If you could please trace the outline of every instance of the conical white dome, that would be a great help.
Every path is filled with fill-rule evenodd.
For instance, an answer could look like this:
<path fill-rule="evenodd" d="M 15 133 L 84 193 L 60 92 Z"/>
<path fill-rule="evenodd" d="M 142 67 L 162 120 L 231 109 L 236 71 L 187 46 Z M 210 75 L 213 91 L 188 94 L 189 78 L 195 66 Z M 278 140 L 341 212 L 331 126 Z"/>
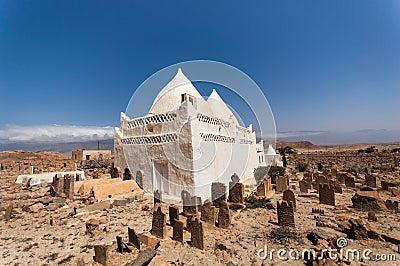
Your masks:
<path fill-rule="evenodd" d="M 225 103 L 215 89 L 214 88 L 212 92 L 210 95 L 207 100 L 207 104 L 208 104 L 212 112 L 214 117 L 218 117 L 226 121 L 231 122 L 233 121 L 236 125 L 239 125 L 238 121 L 233 113 Z"/>
<path fill-rule="evenodd" d="M 155 114 L 160 113 L 164 113 L 172 111 L 178 107 L 181 103 L 181 95 L 186 93 L 197 98 L 202 98 L 200 94 L 192 84 L 189 79 L 185 76 L 180 68 L 179 68 L 176 74 L 172 80 L 161 90 L 155 99 L 149 111 L 149 113 Z"/>

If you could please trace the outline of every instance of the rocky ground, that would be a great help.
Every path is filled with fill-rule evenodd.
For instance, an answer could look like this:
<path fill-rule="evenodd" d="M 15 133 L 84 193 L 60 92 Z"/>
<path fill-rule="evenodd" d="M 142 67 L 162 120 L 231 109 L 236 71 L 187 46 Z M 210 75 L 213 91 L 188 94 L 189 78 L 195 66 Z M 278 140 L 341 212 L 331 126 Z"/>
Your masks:
<path fill-rule="evenodd" d="M 232 223 L 229 229 L 223 229 L 204 223 L 204 251 L 190 246 L 190 232 L 184 231 L 184 243 L 172 240 L 172 227 L 167 224 L 167 237 L 161 240 L 150 265 L 305 265 L 305 260 L 280 260 L 275 250 L 272 260 L 268 257 L 263 260 L 257 257 L 258 251 L 267 247 L 268 251 L 281 249 L 290 250 L 314 249 L 318 251 L 324 248 L 335 247 L 336 238 L 344 237 L 348 245 L 342 249 L 372 250 L 371 258 L 377 254 L 385 255 L 394 254 L 396 261 L 350 260 L 321 260 L 318 265 L 333 265 L 334 261 L 343 265 L 400 265 L 400 256 L 396 240 L 400 239 L 399 211 L 378 210 L 370 211 L 374 213 L 377 219 L 368 219 L 368 211 L 360 211 L 353 207 L 352 198 L 364 185 L 364 176 L 360 174 L 355 176 L 356 188 L 343 187 L 343 194 L 335 193 L 336 202 L 335 206 L 319 204 L 318 193 L 313 190 L 306 194 L 299 191 L 298 180 L 302 178 L 302 173 L 295 176 L 291 175 L 290 186 L 296 196 L 295 229 L 283 229 L 277 225 L 277 217 L 276 202 L 282 200 L 282 193 L 274 193 L 267 207 L 231 210 Z M 13 167 L 0 171 L 0 209 L 4 216 L 7 206 L 12 202 L 14 207 L 9 221 L 0 221 L 0 265 L 101 265 L 93 260 L 95 245 L 103 244 L 110 245 L 109 265 L 124 265 L 138 257 L 139 251 L 133 247 L 131 252 L 120 253 L 116 251 L 116 236 L 122 236 L 124 242 L 128 242 L 128 227 L 133 228 L 136 233 L 149 233 L 152 224 L 153 198 L 148 194 L 123 206 L 109 206 L 91 210 L 87 209 L 88 203 L 84 198 L 77 197 L 74 201 L 57 197 L 51 197 L 49 193 L 49 185 L 41 185 L 28 188 L 14 183 L 18 171 L 16 165 L 25 165 L 26 156 L 19 160 L 13 156 Z M 387 199 L 398 200 L 396 195 L 390 191 L 380 191 L 380 180 L 397 182 L 399 176 L 398 167 L 386 173 L 376 169 L 378 187 L 374 189 L 383 201 Z M 64 159 L 72 167 L 67 157 L 56 157 L 62 155 L 52 155 L 54 161 L 46 156 L 43 168 L 52 167 L 61 171 L 64 167 Z M 296 162 L 312 159 L 303 157 L 289 156 L 288 172 L 295 171 Z M 344 228 L 351 229 L 360 235 L 368 231 L 376 234 L 356 239 L 350 239 Z M 3 165 L 10 165 L 10 157 L 0 155 Z M 324 213 L 312 213 L 312 208 L 322 209 Z M 390 236 L 393 241 L 385 241 L 380 235 Z M 95 229 L 87 230 L 87 224 L 96 224 Z M 163 211 L 168 212 L 168 204 L 162 203 Z M 40 156 L 34 160 L 36 164 L 41 161 Z M 314 164 L 318 163 L 321 158 L 316 158 Z M 334 164 L 335 168 L 340 168 L 339 164 Z M 315 226 L 318 220 L 321 226 Z"/>

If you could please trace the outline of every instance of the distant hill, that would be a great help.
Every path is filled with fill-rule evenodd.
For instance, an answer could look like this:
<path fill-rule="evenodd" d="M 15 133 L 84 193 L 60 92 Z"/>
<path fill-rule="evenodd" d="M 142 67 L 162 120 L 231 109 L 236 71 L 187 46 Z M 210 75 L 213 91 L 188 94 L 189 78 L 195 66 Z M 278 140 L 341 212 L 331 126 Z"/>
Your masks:
<path fill-rule="evenodd" d="M 40 151 L 49 151 L 56 152 L 68 155 L 70 154 L 72 150 L 83 149 L 92 150 L 96 150 L 98 147 L 98 141 L 88 141 L 86 142 L 60 143 L 36 142 L 20 142 L 0 143 L 0 151 L 13 150 L 17 150 Z M 113 151 L 113 147 L 114 139 L 108 139 L 106 140 L 100 140 L 100 149 L 105 149 Z"/>
<path fill-rule="evenodd" d="M 276 145 L 277 148 L 287 146 L 289 146 L 295 149 L 316 149 L 321 147 L 317 145 L 316 145 L 309 141 L 298 141 L 294 142 L 282 141 L 277 140 Z"/>

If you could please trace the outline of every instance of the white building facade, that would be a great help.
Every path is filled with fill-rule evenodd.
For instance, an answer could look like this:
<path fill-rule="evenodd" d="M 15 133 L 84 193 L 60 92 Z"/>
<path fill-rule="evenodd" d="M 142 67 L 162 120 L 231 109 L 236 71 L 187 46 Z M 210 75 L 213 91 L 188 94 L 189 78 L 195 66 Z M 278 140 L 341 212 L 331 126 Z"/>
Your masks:
<path fill-rule="evenodd" d="M 211 197 L 211 183 L 216 182 L 222 182 L 228 185 L 232 175 L 236 173 L 245 184 L 254 185 L 254 168 L 267 165 L 264 154 L 263 141 L 256 143 L 256 135 L 251 125 L 246 128 L 241 126 L 232 112 L 215 90 L 205 100 L 179 68 L 174 78 L 160 91 L 147 115 L 143 117 L 131 118 L 122 113 L 120 119 L 120 127 L 115 129 L 115 137 L 114 141 L 115 157 L 114 166 L 125 170 L 129 169 L 137 183 L 147 191 L 152 192 L 158 190 L 162 192 L 163 198 L 168 197 L 179 200 L 181 196 L 181 192 L 185 190 L 205 200 Z"/>

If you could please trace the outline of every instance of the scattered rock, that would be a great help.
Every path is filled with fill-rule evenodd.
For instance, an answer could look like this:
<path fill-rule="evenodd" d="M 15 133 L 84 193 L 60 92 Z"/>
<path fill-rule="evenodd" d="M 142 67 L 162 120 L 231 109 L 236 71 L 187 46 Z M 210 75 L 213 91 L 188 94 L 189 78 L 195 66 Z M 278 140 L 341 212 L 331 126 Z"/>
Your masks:
<path fill-rule="evenodd" d="M 380 197 L 377 191 L 358 191 L 352 198 L 353 207 L 359 210 L 374 210 L 374 211 L 378 210 L 382 211 L 387 210 L 385 203 Z"/>

